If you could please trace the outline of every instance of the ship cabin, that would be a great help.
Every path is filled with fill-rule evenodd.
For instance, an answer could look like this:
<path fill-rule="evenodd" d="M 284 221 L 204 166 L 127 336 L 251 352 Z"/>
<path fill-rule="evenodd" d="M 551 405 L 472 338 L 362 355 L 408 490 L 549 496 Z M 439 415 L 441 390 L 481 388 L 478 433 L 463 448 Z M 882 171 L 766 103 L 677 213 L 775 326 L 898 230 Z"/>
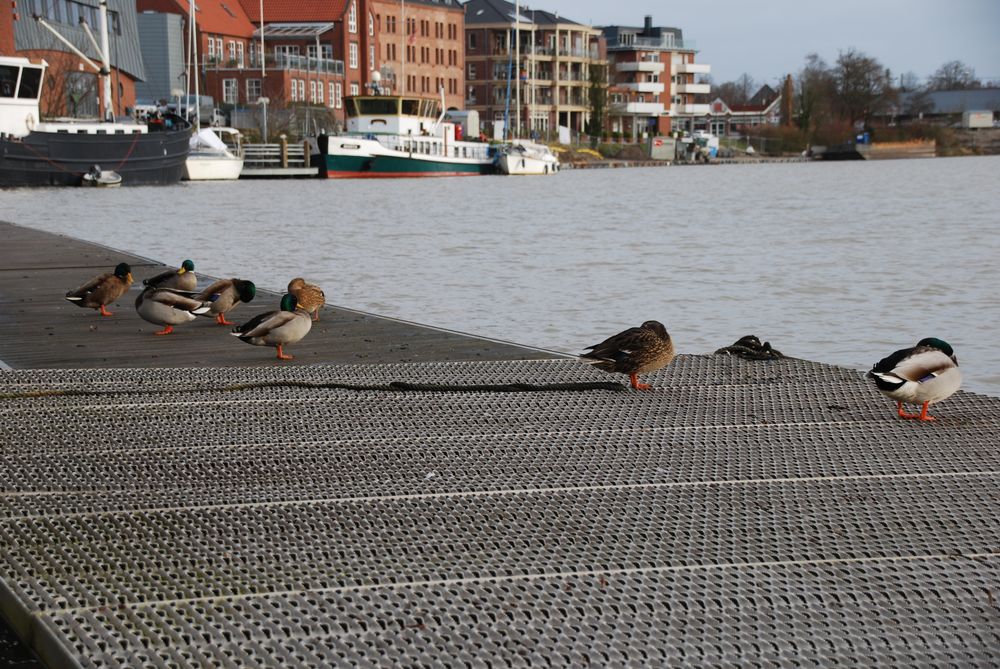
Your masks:
<path fill-rule="evenodd" d="M 0 134 L 22 137 L 28 134 L 39 122 L 39 103 L 46 64 L 43 60 L 41 65 L 35 65 L 25 58 L 0 56 Z"/>

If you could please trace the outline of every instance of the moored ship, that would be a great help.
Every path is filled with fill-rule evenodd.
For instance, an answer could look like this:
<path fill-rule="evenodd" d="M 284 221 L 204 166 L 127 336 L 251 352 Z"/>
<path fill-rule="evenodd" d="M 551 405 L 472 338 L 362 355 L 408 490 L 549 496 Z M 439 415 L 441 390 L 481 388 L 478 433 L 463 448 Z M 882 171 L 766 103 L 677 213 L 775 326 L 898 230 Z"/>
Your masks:
<path fill-rule="evenodd" d="M 495 152 L 487 142 L 462 140 L 461 125 L 445 121 L 441 104 L 437 100 L 403 95 L 348 96 L 345 100 L 347 115 L 347 135 L 322 135 L 313 141 L 312 151 L 321 176 L 329 178 L 374 178 L 483 175 L 496 173 Z"/>
<path fill-rule="evenodd" d="M 0 56 L 0 186 L 28 186 L 79 185 L 95 165 L 120 174 L 123 185 L 156 185 L 177 183 L 182 176 L 189 149 L 190 125 L 178 116 L 168 114 L 152 123 L 118 122 L 41 121 L 39 105 L 47 63 L 35 64 L 24 58 Z"/>

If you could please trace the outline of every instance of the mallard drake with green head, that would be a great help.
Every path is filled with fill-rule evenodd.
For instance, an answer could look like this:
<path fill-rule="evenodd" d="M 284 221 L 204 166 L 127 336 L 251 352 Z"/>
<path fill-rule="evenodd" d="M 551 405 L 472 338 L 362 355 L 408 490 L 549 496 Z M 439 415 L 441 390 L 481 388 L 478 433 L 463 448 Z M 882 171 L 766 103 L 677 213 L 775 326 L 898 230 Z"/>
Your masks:
<path fill-rule="evenodd" d="M 929 421 L 936 419 L 928 414 L 929 405 L 947 399 L 961 387 L 962 376 L 952 347 L 945 341 L 935 338 L 926 338 L 919 341 L 915 347 L 899 350 L 875 364 L 867 376 L 873 380 L 878 391 L 897 402 L 897 415 L 902 418 Z M 904 411 L 903 403 L 923 404 L 920 414 L 911 414 Z"/>
<path fill-rule="evenodd" d="M 166 335 L 173 332 L 173 326 L 193 320 L 199 315 L 206 313 L 211 309 L 211 302 L 203 302 L 170 290 L 149 286 L 142 291 L 136 300 L 135 305 L 138 315 L 145 320 L 157 325 L 165 326 L 163 330 L 153 333 L 157 335 Z"/>
<path fill-rule="evenodd" d="M 68 292 L 64 298 L 80 307 L 85 307 L 99 310 L 102 316 L 112 316 L 113 312 L 107 311 L 105 306 L 114 302 L 127 292 L 133 281 L 130 265 L 126 263 L 119 263 L 111 273 L 103 273 L 93 278 L 75 290 Z"/>
<path fill-rule="evenodd" d="M 313 284 L 307 283 L 302 277 L 297 277 L 290 281 L 287 288 L 287 292 L 293 294 L 296 298 L 298 302 L 299 308 L 312 314 L 313 321 L 319 320 L 319 311 L 325 304 L 325 295 L 321 288 Z"/>
<path fill-rule="evenodd" d="M 294 356 L 283 354 L 283 346 L 300 341 L 311 330 L 312 322 L 309 313 L 299 307 L 296 297 L 289 292 L 282 297 L 279 310 L 267 312 L 259 315 L 242 325 L 236 326 L 230 333 L 243 341 L 256 346 L 272 346 L 277 348 L 277 358 L 281 360 L 291 360 Z"/>
<path fill-rule="evenodd" d="M 628 374 L 632 388 L 639 390 L 649 390 L 652 386 L 638 382 L 638 375 L 652 372 L 669 364 L 674 358 L 675 354 L 672 339 L 662 324 L 653 320 L 644 322 L 641 326 L 627 329 L 595 345 L 588 347 L 589 352 L 581 355 L 584 361 L 606 372 Z"/>
<path fill-rule="evenodd" d="M 212 303 L 211 309 L 206 315 L 214 315 L 218 324 L 228 326 L 235 324 L 226 320 L 225 315 L 230 312 L 242 303 L 248 303 L 254 299 L 256 292 L 255 284 L 250 281 L 234 278 L 216 281 L 195 296 L 195 300 Z"/>
<path fill-rule="evenodd" d="M 153 277 L 145 279 L 142 283 L 146 286 L 157 288 L 163 288 L 194 293 L 197 288 L 197 278 L 194 272 L 194 262 L 186 258 L 178 269 L 165 271 Z"/>

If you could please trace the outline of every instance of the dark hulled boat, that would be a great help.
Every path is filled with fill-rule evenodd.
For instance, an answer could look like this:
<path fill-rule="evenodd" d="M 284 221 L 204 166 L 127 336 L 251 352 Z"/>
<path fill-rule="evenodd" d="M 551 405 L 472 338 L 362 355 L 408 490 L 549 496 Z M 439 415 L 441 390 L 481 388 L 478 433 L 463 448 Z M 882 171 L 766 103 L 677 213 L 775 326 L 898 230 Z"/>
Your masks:
<path fill-rule="evenodd" d="M 122 175 L 122 185 L 161 185 L 177 183 L 181 179 L 189 149 L 191 126 L 178 116 L 170 115 L 156 123 L 39 122 L 39 104 L 46 64 L 36 65 L 23 58 L 0 57 L 0 186 L 31 186 L 78 185 L 95 164 Z"/>

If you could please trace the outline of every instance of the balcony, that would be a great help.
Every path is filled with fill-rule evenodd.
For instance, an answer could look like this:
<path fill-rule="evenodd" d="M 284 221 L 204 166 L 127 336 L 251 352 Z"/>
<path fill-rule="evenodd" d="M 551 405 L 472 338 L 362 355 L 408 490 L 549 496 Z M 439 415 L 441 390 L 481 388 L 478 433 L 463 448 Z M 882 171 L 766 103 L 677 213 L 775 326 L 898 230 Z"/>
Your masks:
<path fill-rule="evenodd" d="M 665 68 L 664 62 L 640 61 L 632 61 L 630 62 L 621 62 L 617 63 L 616 68 L 618 72 L 635 72 L 658 73 L 662 73 Z"/>
<path fill-rule="evenodd" d="M 694 104 L 686 105 L 674 104 L 671 109 L 671 115 L 708 115 L 710 112 L 710 104 Z"/>
<path fill-rule="evenodd" d="M 709 64 L 695 63 L 679 63 L 674 66 L 675 72 L 679 74 L 710 74 L 711 70 L 711 66 Z"/>
<path fill-rule="evenodd" d="M 709 94 L 711 89 L 711 84 L 696 83 L 698 84 L 680 83 L 675 86 L 677 94 Z"/>
<path fill-rule="evenodd" d="M 344 62 L 339 60 L 289 55 L 268 55 L 264 64 L 266 70 L 283 71 L 287 70 L 338 75 L 344 75 Z M 254 54 L 243 63 L 233 60 L 204 56 L 202 62 L 202 71 L 215 70 L 259 70 L 261 66 L 259 58 Z"/>
<path fill-rule="evenodd" d="M 609 42 L 607 46 L 608 50 L 637 50 L 648 49 L 678 51 L 692 51 L 696 50 L 695 42 L 688 40 L 679 40 L 672 34 L 665 34 L 658 38 L 652 37 L 642 37 L 628 33 L 618 35 L 618 40 L 614 42 Z"/>
<path fill-rule="evenodd" d="M 629 83 L 618 83 L 614 86 L 630 91 L 640 93 L 650 93 L 659 95 L 663 93 L 665 89 L 664 83 L 660 82 L 631 82 Z"/>
<path fill-rule="evenodd" d="M 629 102 L 625 103 L 613 103 L 609 105 L 609 112 L 616 114 L 627 114 L 651 116 L 658 116 L 664 114 L 665 110 L 664 104 L 653 102 Z"/>

